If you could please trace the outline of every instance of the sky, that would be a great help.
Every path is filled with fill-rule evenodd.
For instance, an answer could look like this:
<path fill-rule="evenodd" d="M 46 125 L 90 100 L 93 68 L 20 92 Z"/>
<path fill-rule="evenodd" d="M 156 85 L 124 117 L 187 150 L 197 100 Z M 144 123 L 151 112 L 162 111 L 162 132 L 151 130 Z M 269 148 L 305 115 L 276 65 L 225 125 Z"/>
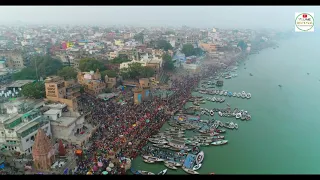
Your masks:
<path fill-rule="evenodd" d="M 261 28 L 267 28 L 288 30 L 294 27 L 295 12 L 314 12 L 316 17 L 320 12 L 320 6 L 231 6 L 11 6 L 4 6 L 0 8 L 0 23 L 3 24 L 20 22 L 30 24 L 60 24 L 83 25 L 123 25 L 146 26 L 173 26 L 180 27 L 184 25 L 193 27 L 210 28 L 214 27 L 219 28 L 248 28 L 252 29 Z"/>

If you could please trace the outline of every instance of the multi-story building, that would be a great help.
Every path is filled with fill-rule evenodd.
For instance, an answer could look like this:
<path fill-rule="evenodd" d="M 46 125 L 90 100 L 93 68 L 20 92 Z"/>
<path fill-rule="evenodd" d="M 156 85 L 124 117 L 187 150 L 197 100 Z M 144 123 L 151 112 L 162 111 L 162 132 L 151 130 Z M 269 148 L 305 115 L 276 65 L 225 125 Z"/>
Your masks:
<path fill-rule="evenodd" d="M 51 101 L 64 103 L 68 105 L 68 107 L 72 108 L 73 110 L 77 110 L 77 97 L 80 96 L 80 85 L 73 80 L 67 81 L 63 80 L 63 78 L 56 76 L 50 76 L 52 77 L 48 77 L 45 81 L 46 99 Z"/>
<path fill-rule="evenodd" d="M 32 106 L 31 104 L 21 107 L 25 103 L 20 104 L 15 102 L 16 103 L 8 103 L 4 104 L 2 108 L 5 108 L 5 114 L 0 114 L 0 144 L 1 148 L 13 152 L 18 152 L 28 154 L 32 153 L 32 147 L 34 143 L 36 134 L 39 128 L 43 129 L 47 136 L 50 138 L 52 137 L 51 130 L 50 122 L 47 118 L 43 117 L 38 109 L 31 109 L 37 106 Z"/>
<path fill-rule="evenodd" d="M 90 94 L 95 95 L 96 95 L 103 92 L 106 88 L 106 84 L 102 79 L 101 74 L 97 68 L 97 70 L 96 72 L 92 71 L 88 72 L 78 72 L 77 79 L 78 77 L 78 81 L 83 87 L 84 85 L 84 91 Z"/>
<path fill-rule="evenodd" d="M 6 51 L 1 51 L 0 54 L 1 56 L 6 58 L 7 59 L 6 63 L 8 67 L 8 68 L 13 69 L 21 69 L 25 67 L 23 58 L 22 57 L 22 53 L 20 51 L 16 50 L 9 51 L 5 50 Z"/>

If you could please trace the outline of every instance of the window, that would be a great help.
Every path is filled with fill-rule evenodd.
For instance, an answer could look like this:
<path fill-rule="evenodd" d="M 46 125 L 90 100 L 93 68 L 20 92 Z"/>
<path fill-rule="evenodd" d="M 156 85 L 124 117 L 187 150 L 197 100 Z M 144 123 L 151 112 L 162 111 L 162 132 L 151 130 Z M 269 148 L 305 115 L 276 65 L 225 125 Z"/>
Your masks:
<path fill-rule="evenodd" d="M 33 141 L 34 141 L 35 137 L 33 136 L 32 135 L 30 139 Z"/>
<path fill-rule="evenodd" d="M 4 135 L 4 132 L 1 132 L 2 135 Z"/>
<path fill-rule="evenodd" d="M 27 143 L 29 140 L 29 138 L 27 138 L 26 141 Z"/>

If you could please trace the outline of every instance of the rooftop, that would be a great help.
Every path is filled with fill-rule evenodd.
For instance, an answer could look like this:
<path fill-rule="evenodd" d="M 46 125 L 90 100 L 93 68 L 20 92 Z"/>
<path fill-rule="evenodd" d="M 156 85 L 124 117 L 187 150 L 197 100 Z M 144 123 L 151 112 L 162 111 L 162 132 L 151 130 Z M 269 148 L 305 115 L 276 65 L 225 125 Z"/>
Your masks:
<path fill-rule="evenodd" d="M 34 82 L 34 80 L 19 80 L 15 81 L 8 85 L 6 86 L 9 87 L 20 88 L 25 85 L 29 83 Z"/>
<path fill-rule="evenodd" d="M 51 122 L 52 125 L 64 126 L 66 127 L 75 122 L 77 119 L 76 117 L 60 117 L 58 120 L 52 121 Z"/>
<path fill-rule="evenodd" d="M 29 123 L 18 130 L 17 133 L 21 133 L 34 126 L 40 122 L 34 121 L 33 122 Z"/>
<path fill-rule="evenodd" d="M 53 115 L 58 114 L 62 111 L 61 110 L 55 109 L 51 109 L 43 113 L 45 115 Z"/>
<path fill-rule="evenodd" d="M 62 109 L 66 107 L 67 105 L 66 104 L 58 103 L 54 103 L 50 104 L 46 104 L 45 107 L 47 107 L 55 109 Z"/>
<path fill-rule="evenodd" d="M 16 114 L 16 115 L 9 117 L 11 118 L 7 121 L 5 121 L 5 124 L 9 124 L 13 122 L 19 118 L 23 116 L 23 114 Z"/>

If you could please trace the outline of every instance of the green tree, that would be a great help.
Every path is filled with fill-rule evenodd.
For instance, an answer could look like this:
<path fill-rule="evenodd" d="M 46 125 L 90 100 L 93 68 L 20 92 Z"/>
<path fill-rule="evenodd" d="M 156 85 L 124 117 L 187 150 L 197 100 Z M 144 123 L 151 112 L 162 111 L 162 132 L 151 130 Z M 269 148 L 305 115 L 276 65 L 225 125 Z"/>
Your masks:
<path fill-rule="evenodd" d="M 101 72 L 102 71 L 106 70 L 106 68 L 103 63 L 95 59 L 87 58 L 83 59 L 81 59 L 79 65 L 79 69 L 84 72 L 93 71 L 97 70 L 98 68 Z"/>
<path fill-rule="evenodd" d="M 237 47 L 240 47 L 242 51 L 245 51 L 247 48 L 248 47 L 246 43 L 242 40 L 240 40 L 237 45 Z"/>
<path fill-rule="evenodd" d="M 156 46 L 157 48 L 162 49 L 166 51 L 174 49 L 173 48 L 172 46 L 168 41 L 164 40 L 159 40 L 158 42 L 157 40 Z"/>
<path fill-rule="evenodd" d="M 141 32 L 139 33 L 135 35 L 134 34 L 134 38 L 137 42 L 138 41 L 142 43 L 144 43 L 144 34 Z"/>
<path fill-rule="evenodd" d="M 75 69 L 72 67 L 67 66 L 65 67 L 64 67 L 60 70 L 57 72 L 57 75 L 64 78 L 65 80 L 74 79 L 77 77 L 77 73 Z"/>
<path fill-rule="evenodd" d="M 23 85 L 21 92 L 23 96 L 30 98 L 40 99 L 44 97 L 45 97 L 45 86 L 43 82 L 33 82 L 35 83 L 30 83 L 25 85 L 24 87 Z"/>
<path fill-rule="evenodd" d="M 109 61 L 111 64 L 120 64 L 124 62 L 129 62 L 130 60 L 118 57 L 115 58 Z"/>
<path fill-rule="evenodd" d="M 46 77 L 48 76 L 57 74 L 57 71 L 61 69 L 63 67 L 61 61 L 53 58 L 49 56 L 34 56 L 30 57 L 30 66 L 23 69 L 21 71 L 14 74 L 13 75 L 14 80 L 23 80 L 27 79 L 36 80 L 41 77 L 45 78 Z"/>
<path fill-rule="evenodd" d="M 195 50 L 192 44 L 188 43 L 189 44 L 184 44 L 182 50 L 182 51 L 185 55 L 186 57 L 190 56 L 195 55 Z"/>
<path fill-rule="evenodd" d="M 146 77 L 152 77 L 154 74 L 154 70 L 150 67 L 144 67 L 139 63 L 132 63 L 130 64 L 129 64 L 128 68 L 123 68 L 121 71 L 121 76 L 125 79 L 134 79 L 139 80 L 139 78 Z"/>
<path fill-rule="evenodd" d="M 113 70 L 104 70 L 106 71 L 102 71 L 101 74 L 102 78 L 103 78 L 107 75 L 109 77 L 117 77 L 117 72 Z"/>
<path fill-rule="evenodd" d="M 36 74 L 36 70 L 35 69 L 30 67 L 25 67 L 27 68 L 24 68 L 19 72 L 13 74 L 13 79 L 16 80 L 36 80 L 37 78 Z"/>
<path fill-rule="evenodd" d="M 164 70 L 171 71 L 175 69 L 174 61 L 173 61 L 171 56 L 170 55 L 166 53 L 167 54 L 164 54 L 162 58 L 164 62 Z"/>
<path fill-rule="evenodd" d="M 144 77 L 148 78 L 154 76 L 155 72 L 153 68 L 149 67 L 143 67 L 143 68 L 140 74 L 142 76 L 140 77 Z"/>

